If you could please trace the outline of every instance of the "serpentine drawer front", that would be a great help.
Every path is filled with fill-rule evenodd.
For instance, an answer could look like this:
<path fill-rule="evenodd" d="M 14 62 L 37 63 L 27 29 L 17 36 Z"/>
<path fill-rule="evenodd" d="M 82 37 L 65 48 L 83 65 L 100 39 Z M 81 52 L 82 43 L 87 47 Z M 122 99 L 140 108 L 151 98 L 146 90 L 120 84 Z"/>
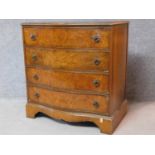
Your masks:
<path fill-rule="evenodd" d="M 103 74 L 104 73 L 92 74 L 94 73 L 72 72 L 58 71 L 41 69 L 29 68 L 27 69 L 28 81 L 29 83 L 45 85 L 49 86 L 52 88 L 56 88 L 70 90 L 74 91 L 75 90 L 82 90 L 93 91 L 97 93 L 102 93 L 106 91 L 109 92 L 108 76 Z M 82 82 L 81 80 L 82 78 Z"/>
<path fill-rule="evenodd" d="M 98 23 L 49 23 L 41 24 L 37 23 L 23 24 L 23 32 L 26 73 L 28 102 L 26 106 L 27 117 L 33 118 L 40 112 L 56 119 L 60 119 L 71 122 L 80 122 L 89 121 L 95 123 L 100 128 L 101 132 L 107 133 L 109 134 L 113 132 L 127 111 L 127 102 L 125 97 L 126 77 L 128 27 L 128 22 L 112 22 L 104 23 L 100 22 Z"/>
<path fill-rule="evenodd" d="M 38 27 L 29 27 L 26 29 L 24 29 L 24 33 L 25 45 L 30 46 L 42 47 L 61 48 L 108 48 L 110 45 L 110 31 L 108 28 L 104 27 L 100 28 L 100 29 L 92 27 L 74 27 L 66 28 L 54 27 L 54 28 L 49 26 L 43 27 Z"/>
<path fill-rule="evenodd" d="M 82 49 L 78 50 L 72 49 L 52 49 L 26 48 L 26 64 L 32 66 L 30 65 L 35 65 L 45 67 L 57 69 L 76 70 L 106 70 L 106 72 L 109 68 L 109 53 L 102 50 L 86 50 Z"/>
<path fill-rule="evenodd" d="M 34 87 L 29 86 L 31 87 L 28 88 L 29 96 L 29 100 L 33 102 L 41 104 L 46 106 L 60 109 L 65 110 L 82 112 L 86 112 L 98 114 L 106 114 L 107 112 L 108 97 L 94 95 L 82 94 L 76 93 L 78 94 L 72 93 L 62 92 L 46 89 Z"/>

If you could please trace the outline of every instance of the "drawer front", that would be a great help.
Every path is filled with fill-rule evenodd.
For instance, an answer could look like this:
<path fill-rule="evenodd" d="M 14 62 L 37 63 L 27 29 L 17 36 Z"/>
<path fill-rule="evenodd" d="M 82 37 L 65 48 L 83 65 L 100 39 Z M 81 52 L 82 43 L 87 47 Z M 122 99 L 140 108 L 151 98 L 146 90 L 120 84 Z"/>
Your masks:
<path fill-rule="evenodd" d="M 98 50 L 97 51 L 91 50 L 86 51 L 84 50 L 77 50 L 79 51 L 73 50 L 56 50 L 32 48 L 25 48 L 26 56 L 26 64 L 29 65 L 33 65 L 49 67 L 57 69 L 80 70 L 107 70 L 109 67 L 109 53 Z"/>
<path fill-rule="evenodd" d="M 92 27 L 84 28 L 77 28 L 79 27 L 73 28 L 60 28 L 40 27 L 25 27 L 24 30 L 24 35 L 25 45 L 28 46 L 50 47 L 57 48 L 61 47 L 66 48 L 108 48 L 110 45 L 110 37 L 111 31 L 107 28 L 90 28 Z"/>
<path fill-rule="evenodd" d="M 105 114 L 107 113 L 108 105 L 108 97 L 92 95 L 85 95 L 68 93 L 52 91 L 46 89 L 34 87 L 29 87 L 28 89 L 29 97 L 29 101 L 32 102 L 38 103 L 42 105 L 48 106 L 65 110 L 76 111 L 82 112 L 86 112 L 100 114 Z"/>
<path fill-rule="evenodd" d="M 78 73 L 72 72 L 62 72 L 50 70 L 37 69 L 33 68 L 27 68 L 28 83 L 29 82 L 35 84 L 40 84 L 49 86 L 55 88 L 65 89 L 70 90 L 84 90 L 102 92 L 100 93 L 106 92 L 109 90 L 108 87 L 108 77 L 107 75 L 99 74 L 81 73 L 83 72 Z"/>

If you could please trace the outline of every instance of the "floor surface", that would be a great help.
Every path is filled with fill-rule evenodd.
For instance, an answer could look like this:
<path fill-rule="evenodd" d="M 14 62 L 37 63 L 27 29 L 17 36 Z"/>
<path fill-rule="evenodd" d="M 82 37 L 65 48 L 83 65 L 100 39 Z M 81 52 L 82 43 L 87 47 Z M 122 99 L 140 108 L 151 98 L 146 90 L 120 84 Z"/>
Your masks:
<path fill-rule="evenodd" d="M 19 99 L 0 99 L 0 134 L 3 135 L 11 135 L 9 134 L 18 135 L 29 135 L 27 134 L 34 135 L 32 134 L 39 135 L 67 135 L 65 134 L 74 135 L 96 135 L 101 134 L 99 129 L 94 125 L 90 123 L 66 123 L 62 121 L 57 121 L 53 119 L 40 115 L 40 116 L 34 119 L 30 119 L 25 117 L 25 106 L 26 100 L 21 98 L 17 98 Z M 155 134 L 155 102 L 129 102 L 129 109 L 127 114 L 118 127 L 114 133 L 114 134 L 118 135 L 135 134 Z"/>

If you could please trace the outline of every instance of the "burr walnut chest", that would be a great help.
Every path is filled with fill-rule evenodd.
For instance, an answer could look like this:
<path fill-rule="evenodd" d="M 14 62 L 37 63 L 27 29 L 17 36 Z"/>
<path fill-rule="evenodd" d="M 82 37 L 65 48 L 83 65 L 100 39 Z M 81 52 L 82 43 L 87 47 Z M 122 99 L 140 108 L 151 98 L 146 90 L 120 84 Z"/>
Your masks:
<path fill-rule="evenodd" d="M 115 129 L 124 116 L 127 111 L 127 102 L 125 97 L 126 79 L 127 50 L 128 38 L 128 23 L 123 21 L 124 22 L 111 22 L 105 23 L 101 22 L 93 23 L 37 23 L 23 24 L 23 36 L 26 72 L 28 102 L 26 106 L 27 117 L 34 118 L 37 113 L 43 113 L 53 118 L 64 120 L 70 122 L 93 122 L 100 128 L 101 132 L 111 134 Z"/>

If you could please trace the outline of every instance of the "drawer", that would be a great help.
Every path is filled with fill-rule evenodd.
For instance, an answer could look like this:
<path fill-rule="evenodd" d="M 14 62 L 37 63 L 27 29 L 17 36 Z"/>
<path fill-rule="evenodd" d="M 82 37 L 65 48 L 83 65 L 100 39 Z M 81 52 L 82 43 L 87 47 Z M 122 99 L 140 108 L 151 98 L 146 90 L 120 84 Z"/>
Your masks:
<path fill-rule="evenodd" d="M 63 89 L 72 90 L 86 90 L 91 91 L 102 92 L 100 93 L 106 92 L 109 90 L 108 86 L 108 76 L 101 73 L 96 74 L 79 72 L 65 72 L 61 71 L 47 70 L 31 68 L 27 68 L 27 72 L 28 82 L 30 83 L 37 84 L 46 85 L 50 87 Z"/>
<path fill-rule="evenodd" d="M 47 47 L 57 48 L 61 47 L 66 48 L 108 48 L 110 45 L 110 40 L 111 32 L 108 27 L 103 28 L 83 27 L 68 27 L 64 28 L 40 27 L 35 26 L 37 27 L 26 27 L 23 29 L 24 35 L 24 42 L 26 46 L 30 46 Z"/>
<path fill-rule="evenodd" d="M 107 70 L 109 67 L 109 52 L 104 52 L 100 50 L 59 50 L 61 49 L 53 50 L 49 49 L 31 48 L 25 48 L 26 56 L 26 65 L 34 65 L 48 67 L 57 69 L 80 70 Z"/>
<path fill-rule="evenodd" d="M 108 97 L 103 96 L 89 95 L 81 94 L 67 93 L 63 92 L 53 91 L 46 89 L 37 87 L 33 87 L 31 85 L 28 89 L 29 99 L 30 102 L 32 102 L 47 106 L 65 110 L 73 111 L 86 112 L 100 114 L 105 114 L 107 113 L 108 105 Z"/>

